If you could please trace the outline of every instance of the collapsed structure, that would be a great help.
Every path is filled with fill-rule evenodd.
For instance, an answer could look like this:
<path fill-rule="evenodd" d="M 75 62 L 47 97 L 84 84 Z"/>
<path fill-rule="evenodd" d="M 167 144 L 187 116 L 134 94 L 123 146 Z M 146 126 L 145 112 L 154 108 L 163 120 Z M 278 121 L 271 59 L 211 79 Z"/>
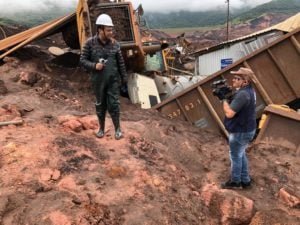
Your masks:
<path fill-rule="evenodd" d="M 66 44 L 73 49 L 80 49 L 89 36 L 95 35 L 95 20 L 100 13 L 110 14 L 117 30 L 116 39 L 120 42 L 127 68 L 130 72 L 128 85 L 129 89 L 129 95 L 133 103 L 140 103 L 143 109 L 153 107 L 172 119 L 176 118 L 188 121 L 198 127 L 227 134 L 222 122 L 224 115 L 218 100 L 212 93 L 211 83 L 222 78 L 230 80 L 232 76 L 229 71 L 242 66 L 252 69 L 256 75 L 252 78 L 257 92 L 257 120 L 261 117 L 266 107 L 271 104 L 287 104 L 295 109 L 299 109 L 300 87 L 299 73 L 300 69 L 300 30 L 297 29 L 284 35 L 278 32 L 272 33 L 271 38 L 263 45 L 252 49 L 247 54 L 241 55 L 233 61 L 226 63 L 226 67 L 202 80 L 201 76 L 192 76 L 201 75 L 198 68 L 199 73 L 195 74 L 175 69 L 180 75 L 175 82 L 167 76 L 174 73 L 174 57 L 169 49 L 165 50 L 167 44 L 155 39 L 141 30 L 141 18 L 143 11 L 141 7 L 134 11 L 131 3 L 122 1 L 113 2 L 101 0 L 79 0 L 76 12 L 43 24 L 2 40 L 0 44 L 1 59 L 33 41 L 61 31 Z M 293 112 L 293 116 L 286 116 L 291 120 L 295 121 L 295 131 L 300 132 L 299 123 L 299 115 Z M 286 111 L 277 115 L 281 116 L 291 113 Z M 198 57 L 197 61 L 199 66 L 202 57 Z M 300 146 L 297 141 L 292 146 Z M 268 111 L 276 114 L 278 110 Z M 262 33 L 269 34 L 270 29 Z M 264 139 L 270 139 L 266 133 Z M 270 134 L 274 140 L 276 135 Z M 268 121 L 264 126 L 270 126 Z M 269 129 L 262 129 L 263 132 Z"/>

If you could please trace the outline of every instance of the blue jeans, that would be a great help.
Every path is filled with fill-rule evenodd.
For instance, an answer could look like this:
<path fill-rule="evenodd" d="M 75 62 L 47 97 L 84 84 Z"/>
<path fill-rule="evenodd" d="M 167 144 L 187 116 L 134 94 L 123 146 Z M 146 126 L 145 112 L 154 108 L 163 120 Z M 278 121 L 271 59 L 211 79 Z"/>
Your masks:
<path fill-rule="evenodd" d="M 245 150 L 250 142 L 251 142 L 255 134 L 255 130 L 254 130 L 250 132 L 240 133 L 230 133 L 229 136 L 229 145 L 230 149 L 229 151 L 231 163 L 231 181 L 237 182 L 238 183 L 242 182 L 246 183 L 251 181 L 250 180 L 248 169 L 248 162 Z"/>

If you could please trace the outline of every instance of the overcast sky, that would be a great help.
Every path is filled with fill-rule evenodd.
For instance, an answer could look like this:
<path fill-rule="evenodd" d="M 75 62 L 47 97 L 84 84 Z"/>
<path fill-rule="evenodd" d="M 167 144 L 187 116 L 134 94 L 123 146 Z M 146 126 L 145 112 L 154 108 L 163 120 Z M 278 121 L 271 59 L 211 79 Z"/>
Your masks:
<path fill-rule="evenodd" d="M 218 6 L 222 6 L 226 7 L 225 0 L 131 0 L 135 8 L 140 4 L 142 4 L 145 12 L 151 12 L 155 11 L 160 12 L 164 12 L 184 10 L 197 11 L 202 11 L 215 8 Z M 59 6 L 64 7 L 76 7 L 78 0 L 0 0 L 0 16 L 8 13 L 13 11 L 36 10 L 46 10 L 49 3 L 50 2 Z M 235 7 L 248 6 L 253 6 L 271 1 L 272 0 L 230 0 L 230 5 Z"/>

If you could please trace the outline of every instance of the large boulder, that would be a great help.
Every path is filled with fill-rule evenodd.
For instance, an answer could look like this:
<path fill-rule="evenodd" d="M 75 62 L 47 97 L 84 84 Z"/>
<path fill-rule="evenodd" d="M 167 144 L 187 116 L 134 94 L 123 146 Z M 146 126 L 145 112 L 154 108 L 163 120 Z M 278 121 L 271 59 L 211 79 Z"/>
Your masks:
<path fill-rule="evenodd" d="M 206 185 L 202 188 L 200 196 L 204 203 L 209 208 L 212 213 L 219 216 L 220 223 L 223 225 L 235 225 L 248 224 L 251 220 L 251 219 L 254 214 L 254 203 L 252 200 L 245 197 L 232 190 L 227 190 L 219 189 L 214 185 Z"/>

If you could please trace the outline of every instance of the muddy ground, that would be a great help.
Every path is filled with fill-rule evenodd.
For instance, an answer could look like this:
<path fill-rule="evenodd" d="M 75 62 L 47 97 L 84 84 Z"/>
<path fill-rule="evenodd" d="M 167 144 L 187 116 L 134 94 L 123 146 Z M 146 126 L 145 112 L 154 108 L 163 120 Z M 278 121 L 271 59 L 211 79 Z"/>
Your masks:
<path fill-rule="evenodd" d="M 45 49 L 34 45 L 23 50 L 13 58 L 7 58 L 0 68 L 1 91 L 0 98 L 0 122 L 24 120 L 21 125 L 0 126 L 0 225 L 45 225 L 126 224 L 130 225 L 151 224 L 182 224 L 186 225 L 199 224 L 215 225 L 220 224 L 288 224 L 293 225 L 300 224 L 299 198 L 300 190 L 300 170 L 299 151 L 272 146 L 251 146 L 248 152 L 253 188 L 245 190 L 220 190 L 220 183 L 228 179 L 230 166 L 227 141 L 223 136 L 199 129 L 184 121 L 170 120 L 153 110 L 141 110 L 138 105 L 132 105 L 128 99 L 121 98 L 121 124 L 125 137 L 119 141 L 114 140 L 112 123 L 108 115 L 106 136 L 102 139 L 96 139 L 97 123 L 94 108 L 94 98 L 90 87 L 89 76 L 81 69 L 60 67 L 50 62 L 51 58 Z M 26 75 L 32 79 L 26 79 Z"/>

